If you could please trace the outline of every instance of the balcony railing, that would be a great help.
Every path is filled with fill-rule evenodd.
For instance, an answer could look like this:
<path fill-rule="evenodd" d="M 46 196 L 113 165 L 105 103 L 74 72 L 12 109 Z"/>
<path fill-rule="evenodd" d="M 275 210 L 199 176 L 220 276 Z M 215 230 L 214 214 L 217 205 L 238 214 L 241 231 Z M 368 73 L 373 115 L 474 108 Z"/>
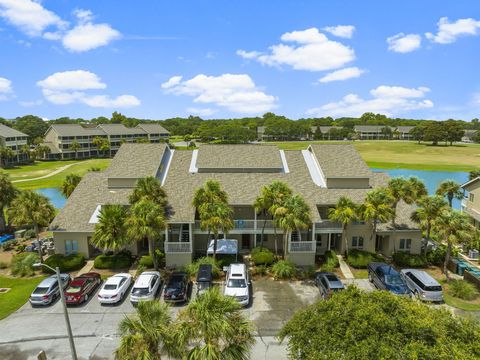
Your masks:
<path fill-rule="evenodd" d="M 192 243 L 190 242 L 166 242 L 164 243 L 165 249 L 165 253 L 191 253 L 192 251 Z"/>
<path fill-rule="evenodd" d="M 327 220 L 323 221 L 315 223 L 315 228 L 318 229 L 340 229 L 342 228 L 342 224 L 340 223 Z"/>
<path fill-rule="evenodd" d="M 289 252 L 292 253 L 308 253 L 315 252 L 316 250 L 316 245 L 314 241 L 289 241 L 288 248 Z"/>

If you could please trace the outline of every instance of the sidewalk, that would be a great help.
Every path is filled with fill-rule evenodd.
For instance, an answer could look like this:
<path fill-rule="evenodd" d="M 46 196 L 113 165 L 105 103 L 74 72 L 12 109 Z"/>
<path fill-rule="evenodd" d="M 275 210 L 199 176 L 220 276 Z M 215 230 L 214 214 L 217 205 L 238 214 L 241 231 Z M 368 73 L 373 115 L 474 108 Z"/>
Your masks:
<path fill-rule="evenodd" d="M 350 269 L 347 263 L 346 263 L 341 255 L 337 255 L 337 256 L 339 263 L 341 272 L 342 270 L 343 275 L 346 280 L 351 280 L 355 279 L 355 278 Z"/>

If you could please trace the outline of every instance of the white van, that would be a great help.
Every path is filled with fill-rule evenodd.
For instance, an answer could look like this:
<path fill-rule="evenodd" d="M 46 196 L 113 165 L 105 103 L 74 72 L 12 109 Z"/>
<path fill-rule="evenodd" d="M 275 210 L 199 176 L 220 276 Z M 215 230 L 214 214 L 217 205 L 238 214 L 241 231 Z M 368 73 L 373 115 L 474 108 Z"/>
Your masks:
<path fill-rule="evenodd" d="M 237 301 L 237 302 L 243 306 L 248 306 L 250 298 L 250 289 L 249 287 L 250 283 L 247 268 L 245 264 L 239 263 L 234 263 L 229 266 L 227 273 L 225 286 L 224 295 L 234 297 Z"/>

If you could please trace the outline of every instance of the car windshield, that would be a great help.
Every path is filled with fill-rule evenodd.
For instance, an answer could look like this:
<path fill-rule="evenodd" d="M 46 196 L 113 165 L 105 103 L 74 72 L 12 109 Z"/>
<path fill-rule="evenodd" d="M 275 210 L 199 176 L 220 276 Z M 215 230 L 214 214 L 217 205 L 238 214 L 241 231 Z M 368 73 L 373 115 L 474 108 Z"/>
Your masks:
<path fill-rule="evenodd" d="M 244 279 L 230 279 L 228 282 L 227 286 L 229 287 L 236 288 L 246 288 L 246 283 Z"/>
<path fill-rule="evenodd" d="M 138 296 L 147 295 L 149 294 L 149 289 L 147 288 L 134 288 L 132 291 L 132 295 Z"/>
<path fill-rule="evenodd" d="M 168 283 L 166 287 L 167 290 L 174 290 L 181 289 L 182 287 L 182 283 L 180 282 L 170 282 L 172 283 Z"/>
<path fill-rule="evenodd" d="M 388 285 L 395 285 L 393 286 L 403 285 L 403 282 L 399 275 L 385 275 L 385 283 Z"/>
<path fill-rule="evenodd" d="M 442 287 L 440 286 L 426 286 L 425 289 L 425 291 L 430 291 L 434 292 L 438 291 L 442 291 Z"/>
<path fill-rule="evenodd" d="M 71 286 L 65 291 L 68 293 L 77 293 L 81 292 L 82 287 L 80 286 Z"/>
<path fill-rule="evenodd" d="M 104 289 L 105 290 L 113 290 L 117 289 L 117 285 L 115 284 L 105 284 Z"/>
<path fill-rule="evenodd" d="M 49 288 L 47 287 L 38 287 L 34 290 L 33 294 L 38 295 L 42 295 L 47 293 Z"/>

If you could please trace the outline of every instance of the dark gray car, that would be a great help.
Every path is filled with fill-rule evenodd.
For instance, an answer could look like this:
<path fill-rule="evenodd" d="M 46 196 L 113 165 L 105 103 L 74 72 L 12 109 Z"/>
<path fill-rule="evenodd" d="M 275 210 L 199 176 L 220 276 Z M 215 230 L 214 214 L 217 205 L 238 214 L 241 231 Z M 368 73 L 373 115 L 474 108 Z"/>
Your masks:
<path fill-rule="evenodd" d="M 323 299 L 327 299 L 331 296 L 333 292 L 344 290 L 344 286 L 340 279 L 335 274 L 328 272 L 319 272 L 315 274 L 315 283 L 318 288 Z"/>
<path fill-rule="evenodd" d="M 48 305 L 54 302 L 60 295 L 58 283 L 57 279 L 57 275 L 52 275 L 41 282 L 34 290 L 31 294 L 29 300 L 32 306 L 39 305 Z M 60 274 L 62 281 L 62 291 L 69 285 L 70 279 L 70 274 Z"/>

